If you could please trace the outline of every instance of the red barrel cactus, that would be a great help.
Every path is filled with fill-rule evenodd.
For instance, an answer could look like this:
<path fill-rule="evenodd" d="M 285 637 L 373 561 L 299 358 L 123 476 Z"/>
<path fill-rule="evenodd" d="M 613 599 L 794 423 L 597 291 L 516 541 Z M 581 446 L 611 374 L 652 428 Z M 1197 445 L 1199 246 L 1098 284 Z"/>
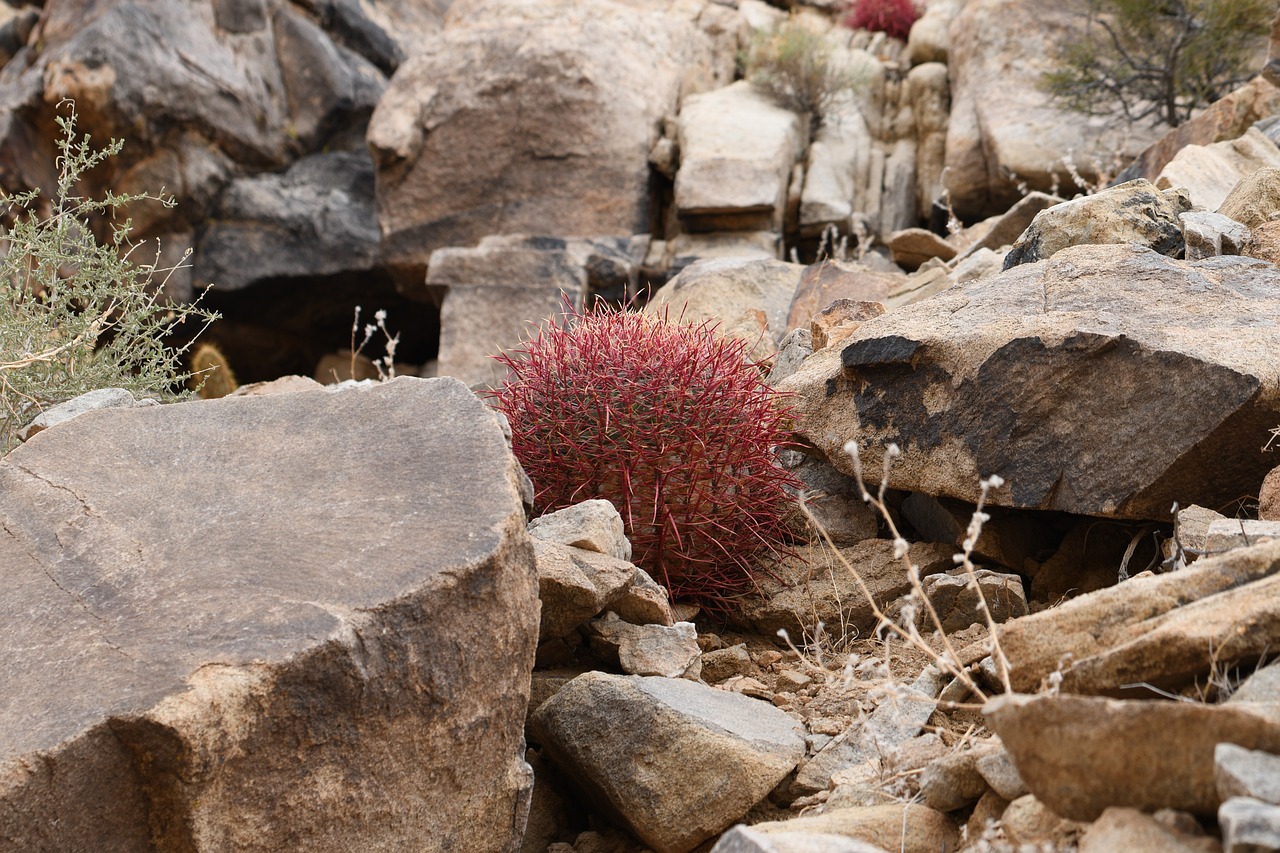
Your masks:
<path fill-rule="evenodd" d="M 906 41 L 912 26 L 918 18 L 919 14 L 912 0 L 856 0 L 844 20 L 844 25 L 850 28 L 883 32 L 892 37 Z"/>
<path fill-rule="evenodd" d="M 729 610 L 739 597 L 754 590 L 762 554 L 787 551 L 787 527 L 783 520 L 797 480 L 776 463 L 776 449 L 786 441 L 790 411 L 745 355 L 746 343 L 718 335 L 711 324 L 692 325 L 628 311 L 568 312 L 564 326 L 550 324 L 512 354 L 497 357 L 510 370 L 507 382 L 492 394 L 492 404 L 510 420 L 514 452 L 535 486 L 535 510 L 546 513 L 591 498 L 604 498 L 617 505 L 633 547 L 633 560 L 668 589 L 674 599 L 688 599 L 710 609 Z"/>

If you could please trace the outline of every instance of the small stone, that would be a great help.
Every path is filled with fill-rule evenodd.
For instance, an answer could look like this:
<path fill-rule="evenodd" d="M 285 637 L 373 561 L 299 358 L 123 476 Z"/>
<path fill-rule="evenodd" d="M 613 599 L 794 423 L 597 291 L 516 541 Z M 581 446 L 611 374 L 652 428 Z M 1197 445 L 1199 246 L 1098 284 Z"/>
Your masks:
<path fill-rule="evenodd" d="M 631 545 L 624 532 L 623 520 L 612 503 L 606 500 L 592 499 L 542 516 L 530 522 L 528 528 L 531 535 L 537 538 L 608 555 L 620 560 L 630 561 L 632 552 Z"/>
<path fill-rule="evenodd" d="M 1223 802 L 1218 811 L 1218 820 L 1223 836 L 1223 853 L 1260 853 L 1280 850 L 1280 807 L 1245 797 L 1236 797 Z"/>
<path fill-rule="evenodd" d="M 979 596 L 980 592 L 994 621 L 999 624 L 1029 612 L 1021 577 L 1015 574 L 1004 574 L 978 568 L 974 573 L 978 587 L 976 591 L 966 571 L 961 567 L 945 574 L 931 575 L 922 579 L 923 589 L 942 622 L 942 630 L 949 634 L 986 621 L 980 608 Z M 921 613 L 918 617 L 922 626 L 934 628 L 927 614 Z"/>
<path fill-rule="evenodd" d="M 91 391 L 60 404 L 51 407 L 42 412 L 23 429 L 19 433 L 19 437 L 25 441 L 48 428 L 67 422 L 87 412 L 99 409 L 133 407 L 140 404 L 130 391 L 120 388 L 105 388 Z"/>
<path fill-rule="evenodd" d="M 1230 743 L 1220 743 L 1215 748 L 1214 756 L 1216 789 L 1220 797 L 1225 800 L 1235 797 L 1246 797 L 1280 807 L 1280 755 L 1249 749 Z"/>
<path fill-rule="evenodd" d="M 1017 769 L 1012 762 L 1008 752 L 1002 749 L 979 757 L 976 766 L 979 773 L 991 788 L 1005 800 L 1013 801 L 1027 794 L 1028 790 Z"/>
<path fill-rule="evenodd" d="M 1280 538 L 1280 522 L 1249 519 L 1223 519 L 1210 523 L 1206 537 L 1205 550 L 1210 553 L 1218 553 L 1241 547 L 1247 547 L 1263 540 Z"/>
<path fill-rule="evenodd" d="M 1203 211 L 1193 211 L 1180 214 L 1186 246 L 1186 260 L 1200 260 L 1208 257 L 1242 254 L 1251 237 L 1250 229 L 1235 220 L 1220 214 Z"/>
<path fill-rule="evenodd" d="M 710 853 L 885 853 L 882 848 L 848 837 L 824 833 L 792 832 L 762 833 L 753 828 L 740 825 L 723 834 Z"/>
<path fill-rule="evenodd" d="M 610 610 L 603 617 L 593 620 L 589 625 L 592 648 L 606 649 L 609 657 L 615 656 L 624 672 L 632 675 L 698 679 L 701 671 L 701 657 L 696 638 L 696 628 L 692 623 L 682 622 L 672 626 L 652 625 L 633 625 L 623 621 Z"/>
<path fill-rule="evenodd" d="M 539 638 L 543 640 L 566 636 L 607 607 L 633 580 L 637 570 L 632 564 L 601 553 L 543 540 L 534 539 L 534 549 L 538 571 L 539 597 L 542 603 Z"/>
<path fill-rule="evenodd" d="M 605 603 L 607 607 L 617 613 L 621 619 L 634 625 L 651 624 L 671 626 L 677 621 L 672 608 L 667 590 L 651 578 L 644 570 L 636 568 L 631 581 L 617 595 Z"/>
<path fill-rule="evenodd" d="M 788 692 L 795 693 L 813 684 L 813 678 L 803 673 L 790 670 L 784 670 L 775 677 L 775 689 L 779 692 Z"/>
<path fill-rule="evenodd" d="M 896 803 L 875 806 L 830 809 L 818 815 L 809 815 L 782 821 L 773 821 L 756 824 L 751 828 L 765 834 L 800 832 L 825 833 L 858 839 L 885 849 L 910 853 L 935 853 L 939 851 L 956 849 L 958 837 L 956 827 L 946 815 L 922 805 Z"/>
<path fill-rule="evenodd" d="M 759 673 L 744 644 L 739 644 L 734 646 L 702 653 L 702 678 L 710 684 L 718 684 L 734 676 L 746 676 Z"/>
<path fill-rule="evenodd" d="M 989 790 L 989 785 L 977 769 L 978 759 L 998 748 L 993 746 L 983 746 L 946 756 L 930 764 L 925 768 L 920 780 L 920 792 L 925 804 L 940 811 L 949 812 L 974 804 Z"/>
<path fill-rule="evenodd" d="M 885 313 L 885 306 L 880 302 L 837 299 L 815 315 L 810 324 L 811 338 L 814 351 L 837 345 L 851 336 L 862 323 Z"/>
<path fill-rule="evenodd" d="M 927 260 L 937 258 L 943 261 L 949 261 L 957 255 L 956 247 L 937 234 L 922 228 L 909 228 L 892 233 L 887 241 L 894 262 L 906 270 L 913 271 L 917 269 Z"/>
<path fill-rule="evenodd" d="M 1056 846 L 1072 840 L 1078 834 L 1079 824 L 1062 818 L 1051 810 L 1032 795 L 1027 794 L 1012 801 L 1005 810 L 1001 820 L 1007 839 L 1015 844 L 1052 844 Z"/>

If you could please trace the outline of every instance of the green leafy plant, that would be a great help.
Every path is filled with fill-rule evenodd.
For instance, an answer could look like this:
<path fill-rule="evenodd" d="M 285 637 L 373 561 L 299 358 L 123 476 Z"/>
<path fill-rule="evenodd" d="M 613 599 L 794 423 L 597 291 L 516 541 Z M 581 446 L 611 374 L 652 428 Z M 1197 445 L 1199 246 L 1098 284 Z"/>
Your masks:
<path fill-rule="evenodd" d="M 122 142 L 115 140 L 100 150 L 93 147 L 89 135 L 77 136 L 74 105 L 63 101 L 66 114 L 57 118 L 59 129 L 56 189 L 47 201 L 36 190 L 0 197 L 8 224 L 0 232 L 0 398 L 0 441 L 6 451 L 16 443 L 18 430 L 43 409 L 99 387 L 122 387 L 138 393 L 168 396 L 179 393 L 190 374 L 183 369 L 184 350 L 166 346 L 165 337 L 190 320 L 205 326 L 217 316 L 194 305 L 169 305 L 162 293 L 164 277 L 174 269 L 160 268 L 158 247 L 153 261 L 133 259 L 145 249 L 129 239 L 130 223 L 115 216 L 126 204 L 146 200 L 172 205 L 172 200 L 161 196 L 106 193 L 101 200 L 79 195 L 82 177 L 121 150 Z M 94 233 L 95 220 L 111 230 L 109 240 L 101 245 Z"/>
<path fill-rule="evenodd" d="M 565 327 L 550 325 L 515 353 L 498 357 L 510 370 L 509 380 L 493 394 L 493 404 L 509 419 L 515 452 L 535 486 L 535 511 L 548 512 L 592 498 L 605 498 L 618 507 L 637 562 L 677 598 L 690 599 L 712 609 L 730 609 L 739 596 L 754 591 L 759 558 L 766 553 L 786 553 L 788 533 L 785 517 L 798 481 L 776 463 L 775 448 L 786 442 L 789 413 L 745 354 L 745 342 L 719 336 L 711 325 L 675 324 L 657 316 L 605 309 L 584 315 L 570 309 Z"/>
<path fill-rule="evenodd" d="M 1146 120 L 1175 127 L 1188 119 L 1196 109 L 1214 101 L 1253 75 L 1255 55 L 1275 11 L 1273 0 L 1088 0 L 1084 33 L 1060 51 L 1057 68 L 1043 76 L 1044 87 L 1068 107 L 1093 115 L 1121 115 L 1130 123 Z"/>
<path fill-rule="evenodd" d="M 831 110 L 840 98 L 854 91 L 862 82 L 860 75 L 838 57 L 831 42 L 794 19 L 789 19 L 773 29 L 756 33 L 741 58 L 745 79 L 789 109 L 808 117 L 815 132 L 830 116 Z"/>

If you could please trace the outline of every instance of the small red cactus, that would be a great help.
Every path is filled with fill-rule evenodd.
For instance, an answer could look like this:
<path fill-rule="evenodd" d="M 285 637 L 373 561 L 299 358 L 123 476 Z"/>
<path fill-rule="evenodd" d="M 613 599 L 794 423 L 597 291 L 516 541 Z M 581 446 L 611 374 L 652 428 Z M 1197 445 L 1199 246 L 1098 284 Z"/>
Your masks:
<path fill-rule="evenodd" d="M 884 32 L 888 35 L 906 41 L 912 26 L 919 17 L 919 13 L 911 0 L 857 0 L 844 19 L 844 25 L 850 28 Z"/>
<path fill-rule="evenodd" d="M 736 598 L 755 589 L 756 560 L 765 552 L 786 552 L 784 515 L 790 499 L 785 488 L 798 482 L 775 462 L 774 449 L 783 443 L 790 414 L 744 354 L 744 342 L 718 336 L 711 325 L 679 325 L 651 315 L 606 310 L 594 313 L 568 313 L 566 327 L 550 326 L 513 354 L 497 358 L 511 370 L 507 383 L 493 394 L 495 407 L 510 420 L 514 451 L 535 486 L 535 510 L 546 513 L 591 498 L 609 499 L 617 506 L 633 546 L 633 559 L 678 598 L 689 598 L 710 609 L 730 609 Z"/>

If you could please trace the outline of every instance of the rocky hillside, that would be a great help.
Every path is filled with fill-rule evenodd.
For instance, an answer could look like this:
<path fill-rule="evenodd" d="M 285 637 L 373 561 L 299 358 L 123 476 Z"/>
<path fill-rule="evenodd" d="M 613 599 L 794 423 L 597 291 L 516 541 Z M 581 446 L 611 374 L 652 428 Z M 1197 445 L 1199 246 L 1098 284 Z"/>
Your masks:
<path fill-rule="evenodd" d="M 203 299 L 225 316 L 207 333 L 245 385 L 226 398 L 165 405 L 106 388 L 42 413 L 0 469 L 0 851 L 519 851 L 527 853 L 873 853 L 877 851 L 1280 851 L 1280 360 L 1280 37 L 1261 73 L 1169 132 L 1065 111 L 1040 85 L 1059 45 L 1080 37 L 1082 0 L 928 0 L 905 40 L 840 24 L 842 4 L 712 0 L 49 0 L 7 12 L 0 36 L 0 185 L 10 192 L 52 184 L 58 111 L 72 98 L 82 129 L 128 143 L 82 189 L 173 192 L 177 206 L 134 209 L 131 236 L 193 261 L 165 284 L 174 300 Z M 786 548 L 760 563 L 754 592 L 723 613 L 676 600 L 635 560 L 620 507 L 594 499 L 534 518 L 535 488 L 511 451 L 512 426 L 473 393 L 504 380 L 501 362 L 532 325 L 570 308 L 636 299 L 649 314 L 710 323 L 741 344 L 791 408 L 778 461 L 797 482 Z M 742 75 L 742 52 L 779 26 L 798 26 L 856 83 L 815 116 L 787 108 Z M 374 367 L 351 352 L 355 306 L 385 310 L 400 379 L 357 381 Z"/>

